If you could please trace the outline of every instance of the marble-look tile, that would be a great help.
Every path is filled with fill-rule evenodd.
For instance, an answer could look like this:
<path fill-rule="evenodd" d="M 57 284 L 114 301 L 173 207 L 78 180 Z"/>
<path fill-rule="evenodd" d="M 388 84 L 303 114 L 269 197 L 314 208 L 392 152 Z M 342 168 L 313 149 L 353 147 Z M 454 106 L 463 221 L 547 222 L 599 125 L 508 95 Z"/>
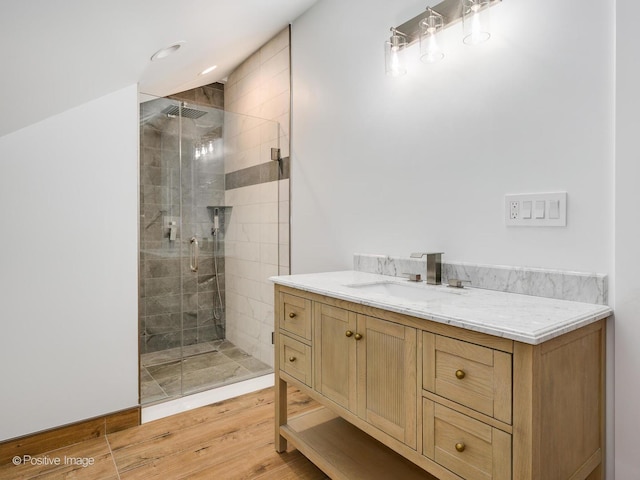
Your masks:
<path fill-rule="evenodd" d="M 161 148 L 162 144 L 162 132 L 156 128 L 146 125 L 142 127 L 141 144 L 145 147 L 157 148 Z"/>
<path fill-rule="evenodd" d="M 143 274 L 146 278 L 175 277 L 180 275 L 180 259 L 152 260 L 146 259 L 144 266 Z"/>
<path fill-rule="evenodd" d="M 181 329 L 181 313 L 172 313 L 174 314 L 164 313 L 166 314 L 154 315 L 148 315 L 144 317 L 144 330 L 147 335 L 150 335 L 177 331 Z"/>
<path fill-rule="evenodd" d="M 181 295 L 163 295 L 165 296 L 149 297 L 145 298 L 146 308 L 146 315 L 159 315 L 169 313 L 180 313 L 182 309 L 181 299 Z"/>
<path fill-rule="evenodd" d="M 160 334 L 147 335 L 144 337 L 145 351 L 150 353 L 179 347 L 182 343 L 182 337 L 181 332 L 169 332 Z"/>
<path fill-rule="evenodd" d="M 152 365 L 145 367 L 149 373 L 158 383 L 162 385 L 162 382 L 168 379 L 181 375 L 182 371 L 182 362 L 178 360 L 171 362 L 158 365 Z"/>
<path fill-rule="evenodd" d="M 198 337 L 199 341 L 212 341 L 225 337 L 225 329 L 224 325 L 214 324 L 215 325 L 198 326 L 197 329 Z"/>
<path fill-rule="evenodd" d="M 266 374 L 271 372 L 274 370 L 270 366 L 263 362 L 253 357 L 249 357 L 247 358 L 238 360 L 238 363 L 244 367 L 248 370 L 253 373 L 260 374 Z"/>
<path fill-rule="evenodd" d="M 182 325 L 182 329 L 192 329 L 197 327 L 197 312 L 184 311 L 182 315 L 182 319 L 183 321 Z"/>
<path fill-rule="evenodd" d="M 168 353 L 176 354 L 178 350 L 183 354 L 184 358 L 157 365 L 150 365 L 141 369 L 142 391 L 142 402 L 146 404 L 171 397 L 189 394 L 243 380 L 268 373 L 272 371 L 271 367 L 248 355 L 225 339 L 186 347 Z M 142 361 L 146 363 L 161 360 L 161 354 L 145 354 Z M 227 353 L 239 359 L 237 361 L 229 357 Z"/>
<path fill-rule="evenodd" d="M 161 151 L 159 148 L 143 147 L 140 153 L 140 159 L 141 165 L 158 167 L 162 167 L 162 160 Z"/>
<path fill-rule="evenodd" d="M 213 308 L 214 300 L 214 291 L 206 291 L 197 294 L 198 309 L 202 309 Z"/>
<path fill-rule="evenodd" d="M 250 355 L 246 352 L 239 348 L 232 348 L 230 349 L 226 349 L 223 351 L 225 355 L 234 360 L 237 361 L 245 359 L 250 358 Z"/>
<path fill-rule="evenodd" d="M 189 357 L 205 353 L 212 352 L 217 350 L 217 345 L 213 342 L 201 342 L 196 344 L 183 347 L 182 352 L 183 357 Z"/>
<path fill-rule="evenodd" d="M 158 383 L 162 389 L 167 395 L 169 397 L 174 397 L 182 395 L 182 377 L 180 374 L 176 374 L 176 375 L 157 380 Z"/>
<path fill-rule="evenodd" d="M 478 288 L 573 301 L 606 305 L 608 301 L 608 280 L 607 275 L 595 273 L 587 273 L 519 267 L 484 265 L 442 261 L 442 280 L 444 285 L 449 279 L 458 279 L 468 281 L 468 285 Z M 391 257 L 384 255 L 354 254 L 354 270 L 371 273 L 401 277 L 409 273 L 418 273 L 425 277 L 426 259 L 413 259 L 406 257 Z"/>
<path fill-rule="evenodd" d="M 141 185 L 149 185 L 159 187 L 163 186 L 164 168 L 146 165 L 141 166 L 141 175 L 140 179 Z"/>
<path fill-rule="evenodd" d="M 216 344 L 216 348 L 221 351 L 224 351 L 232 349 L 236 349 L 236 346 L 231 342 L 227 340 L 223 340 Z"/>
<path fill-rule="evenodd" d="M 154 402 L 166 399 L 167 395 L 150 373 L 143 367 L 141 368 L 140 383 L 140 394 L 146 403 Z"/>
<path fill-rule="evenodd" d="M 159 351 L 147 353 L 141 355 L 141 366 L 147 366 L 154 365 L 171 362 L 177 360 L 182 356 L 182 350 L 179 346 L 178 348 L 167 349 Z"/>
<path fill-rule="evenodd" d="M 183 372 L 188 373 L 193 371 L 225 364 L 234 361 L 222 352 L 218 351 L 211 351 L 213 352 L 203 353 L 185 358 L 183 362 Z"/>
<path fill-rule="evenodd" d="M 193 328 L 185 329 L 182 332 L 182 342 L 183 346 L 188 346 L 198 344 L 197 326 Z"/>
<path fill-rule="evenodd" d="M 145 296 L 148 297 L 153 297 L 167 295 L 175 295 L 181 293 L 181 278 L 176 276 L 177 277 L 172 277 L 148 278 L 144 280 Z"/>
<path fill-rule="evenodd" d="M 196 392 L 210 389 L 248 379 L 254 376 L 254 375 L 236 362 L 231 363 L 196 371 L 185 375 L 182 382 L 184 394 L 191 394 Z"/>

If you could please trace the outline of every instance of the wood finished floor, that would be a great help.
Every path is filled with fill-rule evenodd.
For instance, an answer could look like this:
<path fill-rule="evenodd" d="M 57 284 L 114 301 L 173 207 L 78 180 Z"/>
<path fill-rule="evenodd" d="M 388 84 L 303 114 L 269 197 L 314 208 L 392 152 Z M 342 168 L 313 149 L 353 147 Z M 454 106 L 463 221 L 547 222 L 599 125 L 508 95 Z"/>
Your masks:
<path fill-rule="evenodd" d="M 59 480 L 64 479 L 111 480 L 187 479 L 228 480 L 269 480 L 328 479 L 325 475 L 299 452 L 292 449 L 284 454 L 277 454 L 274 449 L 274 391 L 270 388 L 172 416 L 119 432 L 32 457 L 54 461 L 58 458 L 63 465 L 0 465 L 0 478 L 4 480 L 27 479 Z M 317 408 L 317 404 L 296 389 L 289 389 L 290 413 L 302 412 Z M 84 467 L 77 465 L 64 465 L 65 458 L 93 459 L 94 464 Z"/>

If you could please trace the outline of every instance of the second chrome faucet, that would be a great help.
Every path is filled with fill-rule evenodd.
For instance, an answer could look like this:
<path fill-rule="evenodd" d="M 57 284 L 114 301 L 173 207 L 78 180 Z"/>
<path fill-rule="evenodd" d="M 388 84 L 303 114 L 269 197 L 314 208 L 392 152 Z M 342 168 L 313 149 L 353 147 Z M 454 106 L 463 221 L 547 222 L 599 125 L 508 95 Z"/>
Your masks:
<path fill-rule="evenodd" d="M 426 262 L 426 283 L 433 285 L 440 285 L 441 281 L 442 263 L 441 258 L 444 253 L 442 252 L 426 253 L 428 252 L 420 252 L 416 253 L 412 253 L 409 258 L 421 258 L 425 255 L 427 257 Z"/>

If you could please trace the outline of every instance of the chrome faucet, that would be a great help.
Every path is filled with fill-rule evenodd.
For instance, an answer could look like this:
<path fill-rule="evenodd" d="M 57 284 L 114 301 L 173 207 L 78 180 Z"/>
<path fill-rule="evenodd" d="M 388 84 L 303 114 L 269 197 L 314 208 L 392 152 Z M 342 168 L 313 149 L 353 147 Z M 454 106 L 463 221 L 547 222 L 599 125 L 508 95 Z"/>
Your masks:
<path fill-rule="evenodd" d="M 433 285 L 441 285 L 441 275 L 442 267 L 441 256 L 445 253 L 441 252 L 428 253 L 412 253 L 409 258 L 422 258 L 423 256 L 427 256 L 426 265 L 426 283 Z"/>

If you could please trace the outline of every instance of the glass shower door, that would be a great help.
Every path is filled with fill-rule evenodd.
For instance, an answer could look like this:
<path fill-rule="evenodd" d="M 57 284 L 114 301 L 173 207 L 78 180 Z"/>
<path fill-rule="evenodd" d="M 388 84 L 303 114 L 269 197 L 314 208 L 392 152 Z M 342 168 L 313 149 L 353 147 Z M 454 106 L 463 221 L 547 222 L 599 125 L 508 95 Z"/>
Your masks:
<path fill-rule="evenodd" d="M 157 98 L 141 104 L 140 109 L 140 252 L 139 288 L 140 294 L 139 320 L 141 361 L 140 384 L 141 402 L 147 404 L 177 397 L 181 394 L 183 327 L 182 229 L 181 224 L 181 185 L 180 164 L 181 132 L 179 116 L 180 103 L 172 99 Z"/>
<path fill-rule="evenodd" d="M 267 278 L 280 273 L 279 224 L 281 162 L 271 160 L 271 148 L 278 148 L 279 130 L 277 122 L 235 114 L 214 108 L 162 98 L 141 104 L 140 338 L 141 366 L 141 404 L 147 405 L 271 373 L 273 365 L 273 287 Z"/>
<path fill-rule="evenodd" d="M 223 239 L 224 223 L 224 153 L 222 147 L 224 113 L 220 110 L 201 106 L 181 104 L 181 208 L 182 252 L 183 330 L 181 394 L 185 395 L 212 388 L 220 384 L 220 366 L 227 360 L 221 353 L 225 337 L 224 292 L 224 244 Z"/>

